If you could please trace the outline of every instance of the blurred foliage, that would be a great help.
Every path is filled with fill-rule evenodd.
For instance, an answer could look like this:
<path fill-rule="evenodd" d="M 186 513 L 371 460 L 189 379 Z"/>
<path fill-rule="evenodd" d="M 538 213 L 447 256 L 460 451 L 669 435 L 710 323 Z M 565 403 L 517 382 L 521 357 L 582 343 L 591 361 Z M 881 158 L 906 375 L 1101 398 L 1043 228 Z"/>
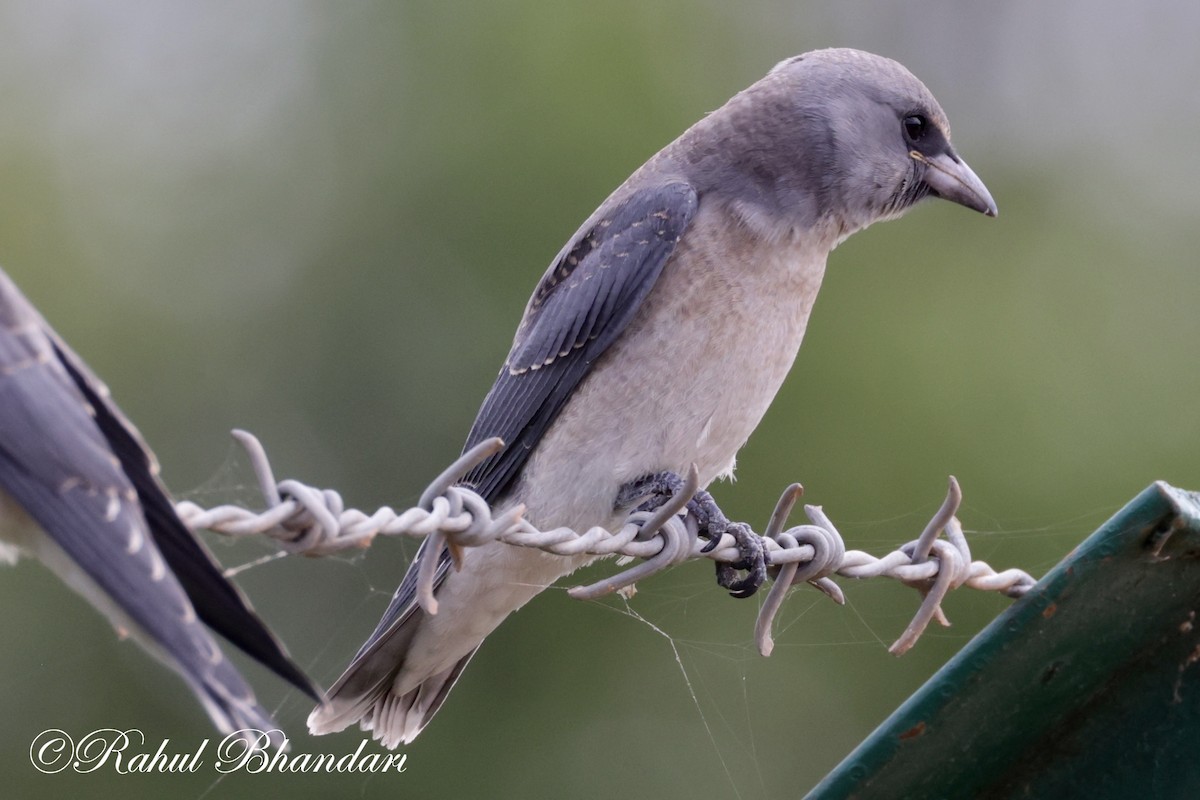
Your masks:
<path fill-rule="evenodd" d="M 820 46 L 852 45 L 898 58 L 932 87 L 953 121 L 957 147 L 993 190 L 1002 214 L 994 221 L 939 203 L 854 238 L 836 252 L 794 373 L 739 460 L 739 483 L 715 489 L 727 511 L 761 526 L 784 485 L 800 479 L 855 547 L 880 552 L 915 535 L 955 473 L 967 492 L 962 516 L 978 557 L 1039 574 L 1154 478 L 1198 489 L 1200 290 L 1196 275 L 1198 6 L 1150 1 L 1149 5 L 810 2 L 662 3 L 435 2 L 69 3 L 0 2 L 0 262 L 99 374 L 157 451 L 173 491 L 201 502 L 253 501 L 253 481 L 226 437 L 234 425 L 260 434 L 280 474 L 338 488 L 354 506 L 407 505 L 456 452 L 505 352 L 526 297 L 548 260 L 600 200 L 646 157 L 784 57 Z M 213 733 L 178 679 L 145 657 L 39 566 L 26 564 L 2 572 L 0 771 L 9 796 L 248 796 L 265 791 L 299 797 L 639 796 L 768 798 L 803 793 L 1006 603 L 995 596 L 954 596 L 947 606 L 955 627 L 931 632 L 900 661 L 885 653 L 918 600 L 896 585 L 848 584 L 848 609 L 799 591 L 788 602 L 771 659 L 756 657 L 751 640 L 755 604 L 726 599 L 704 565 L 687 565 L 643 585 L 634 600 L 584 604 L 549 591 L 491 636 L 436 721 L 411 748 L 403 776 L 39 775 L 26 758 L 33 735 L 46 728 L 136 727 L 188 750 Z M 353 559 L 276 561 L 238 576 L 254 603 L 321 683 L 330 683 L 377 619 L 415 546 L 390 540 Z M 313 740 L 304 733 L 306 702 L 251 666 L 247 672 L 303 752 L 353 752 L 359 732 Z M 266 550 L 211 541 L 225 564 L 245 563 Z"/>

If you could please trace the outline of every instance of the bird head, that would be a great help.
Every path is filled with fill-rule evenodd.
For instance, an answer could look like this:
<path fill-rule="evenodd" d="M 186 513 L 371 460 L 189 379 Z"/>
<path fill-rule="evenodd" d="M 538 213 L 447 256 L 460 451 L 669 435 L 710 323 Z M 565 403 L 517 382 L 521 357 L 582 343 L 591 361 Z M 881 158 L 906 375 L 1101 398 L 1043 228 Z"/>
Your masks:
<path fill-rule="evenodd" d="M 940 197 L 993 217 L 998 209 L 986 187 L 951 145 L 949 120 L 929 90 L 907 69 L 891 59 L 852 49 L 823 49 L 782 61 L 767 75 L 685 134 L 685 153 L 701 175 L 708 175 L 708 188 L 726 197 L 748 223 L 758 228 L 764 220 L 786 221 L 793 230 L 810 230 L 823 221 L 832 221 L 842 238 L 877 221 L 898 217 L 924 197 Z"/>
<path fill-rule="evenodd" d="M 801 123 L 797 132 L 814 142 L 810 156 L 801 155 L 806 174 L 824 173 L 829 209 L 865 224 L 900 215 L 925 196 L 939 197 L 993 217 L 998 209 L 985 185 L 952 147 L 949 121 L 932 93 L 907 69 L 891 59 L 851 49 L 830 49 L 811 52 L 785 61 L 775 67 L 765 81 L 793 103 Z"/>

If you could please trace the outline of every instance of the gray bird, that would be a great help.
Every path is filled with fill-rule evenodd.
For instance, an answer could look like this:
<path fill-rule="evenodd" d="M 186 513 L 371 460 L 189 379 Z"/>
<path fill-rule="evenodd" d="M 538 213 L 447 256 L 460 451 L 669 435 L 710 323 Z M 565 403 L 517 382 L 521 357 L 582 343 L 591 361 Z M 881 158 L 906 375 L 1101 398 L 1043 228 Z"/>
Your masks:
<path fill-rule="evenodd" d="M 617 526 L 632 508 L 679 485 L 678 475 L 697 465 L 701 487 L 733 473 L 736 455 L 766 412 L 798 352 L 830 251 L 848 236 L 880 220 L 898 217 L 925 196 L 940 197 L 994 217 L 998 211 L 986 187 L 951 147 L 948 120 L 927 88 L 901 65 L 889 59 L 849 49 L 828 49 L 787 59 L 654 156 L 603 202 L 556 256 L 530 298 L 510 352 L 470 431 L 466 447 L 496 436 L 508 445 L 465 478 L 497 509 L 525 503 L 527 518 L 539 528 Z M 423 545 L 377 627 L 308 721 L 312 734 L 330 733 L 357 722 L 389 748 L 411 741 L 429 721 L 484 638 L 508 615 L 558 579 L 592 560 L 497 544 L 465 550 L 456 570 L 447 552 L 437 554 L 437 615 L 428 615 L 413 601 L 418 564 L 433 555 Z M 743 581 L 722 583 L 742 597 L 752 592 L 766 573 L 763 558 L 746 539 Z M 730 526 L 703 491 L 688 507 L 711 539 Z"/>
<path fill-rule="evenodd" d="M 134 428 L 111 401 L 107 389 L 55 333 L 4 272 L 0 270 L 0 560 L 15 563 L 19 552 L 39 559 L 108 618 L 120 633 L 128 634 L 183 677 L 219 730 L 225 733 L 247 729 L 268 732 L 278 727 L 205 627 L 205 623 L 256 660 L 316 700 L 319 694 L 202 545 L 183 524 L 159 479 L 157 462 Z"/>

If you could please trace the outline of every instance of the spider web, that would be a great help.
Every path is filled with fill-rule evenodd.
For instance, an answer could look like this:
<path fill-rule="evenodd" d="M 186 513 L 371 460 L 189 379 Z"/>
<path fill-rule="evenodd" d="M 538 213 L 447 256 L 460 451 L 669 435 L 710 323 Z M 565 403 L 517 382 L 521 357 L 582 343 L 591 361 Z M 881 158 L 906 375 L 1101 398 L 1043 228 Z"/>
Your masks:
<path fill-rule="evenodd" d="M 565 578 L 529 606 L 554 604 L 559 625 L 565 616 L 591 626 L 599 610 L 608 621 L 594 649 L 590 675 L 576 673 L 580 693 L 607 705 L 650 700 L 649 716 L 676 719 L 655 729 L 677 738 L 688 756 L 675 767 L 701 775 L 710 795 L 747 800 L 806 790 L 882 718 L 875 706 L 864 723 L 863 694 L 881 695 L 879 685 L 862 692 L 859 681 L 876 681 L 888 671 L 879 664 L 905 664 L 886 655 L 887 646 L 903 628 L 917 601 L 907 589 L 887 582 L 845 582 L 848 608 L 839 608 L 812 590 L 794 589 L 775 625 L 776 651 L 769 660 L 758 655 L 751 634 L 758 601 L 731 601 L 714 583 L 710 565 L 689 562 L 644 583 L 634 595 L 584 603 L 567 599 L 564 588 L 589 579 L 580 575 Z M 379 541 L 369 553 L 310 561 L 326 572 L 335 572 L 357 592 L 341 628 L 326 632 L 318 649 L 304 648 L 302 666 L 328 684 L 370 630 L 416 548 L 414 541 Z M 955 599 L 947 605 L 957 627 L 930 630 L 914 652 L 932 651 L 927 658 L 905 657 L 920 669 L 903 668 L 883 696 L 901 700 L 1008 602 L 1003 598 L 973 595 L 966 605 L 982 604 L 981 623 Z M 1101 509 L 1050 524 L 1020 528 L 999 526 L 967 531 L 978 557 L 1007 563 L 1027 539 L 1058 538 L 1071 543 L 1113 509 Z M 255 480 L 234 449 L 214 477 L 185 497 L 203 505 L 230 502 L 255 506 L 258 492 Z M 239 581 L 287 565 L 269 540 L 226 544 L 222 536 L 205 536 Z M 892 518 L 840 524 L 854 547 L 884 549 L 894 546 L 900 531 L 918 530 L 931 509 L 923 507 Z M 618 663 L 620 675 L 642 675 L 651 691 L 608 691 L 595 676 L 613 672 L 610 661 Z M 339 746 L 296 732 L 293 750 L 335 753 Z M 497 666 L 486 646 L 463 679 L 468 688 L 475 673 Z M 388 784 L 377 776 L 363 776 L 358 789 L 363 797 Z M 538 693 L 538 674 L 520 674 L 509 680 L 526 682 L 525 693 Z M 458 687 L 447 706 L 471 702 L 469 689 Z M 411 749 L 438 735 L 440 717 Z M 297 701 L 293 693 L 272 708 L 278 714 Z M 705 796 L 683 782 L 680 796 Z M 611 559 L 588 568 L 604 572 L 614 569 Z M 504 639 L 505 627 L 517 624 L 512 617 L 490 638 Z M 219 776 L 201 797 L 222 786 L 228 776 Z M 1052 561 L 1025 565 L 1037 573 L 1052 565 Z M 537 635 L 557 636 L 552 623 Z M 629 642 L 629 651 L 614 649 L 613 643 Z M 977 520 L 982 516 L 968 509 L 963 517 Z M 471 713 L 488 715 L 486 706 Z"/>

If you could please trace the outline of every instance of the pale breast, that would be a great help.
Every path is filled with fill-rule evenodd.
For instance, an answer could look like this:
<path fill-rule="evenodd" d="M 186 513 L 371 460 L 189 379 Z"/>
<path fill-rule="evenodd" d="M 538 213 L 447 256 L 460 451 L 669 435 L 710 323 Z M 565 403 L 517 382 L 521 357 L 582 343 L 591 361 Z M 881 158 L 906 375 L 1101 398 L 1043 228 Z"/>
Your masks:
<path fill-rule="evenodd" d="M 621 485 L 646 473 L 667 470 L 683 473 L 696 462 L 703 485 L 732 470 L 735 455 L 761 420 L 795 359 L 823 275 L 829 243 L 788 240 L 770 243 L 732 220 L 723 210 L 702 205 L 696 219 L 628 329 L 600 359 L 539 444 L 524 470 L 521 494 L 532 520 L 540 526 L 569 525 L 576 528 L 617 523 L 611 503 Z"/>

